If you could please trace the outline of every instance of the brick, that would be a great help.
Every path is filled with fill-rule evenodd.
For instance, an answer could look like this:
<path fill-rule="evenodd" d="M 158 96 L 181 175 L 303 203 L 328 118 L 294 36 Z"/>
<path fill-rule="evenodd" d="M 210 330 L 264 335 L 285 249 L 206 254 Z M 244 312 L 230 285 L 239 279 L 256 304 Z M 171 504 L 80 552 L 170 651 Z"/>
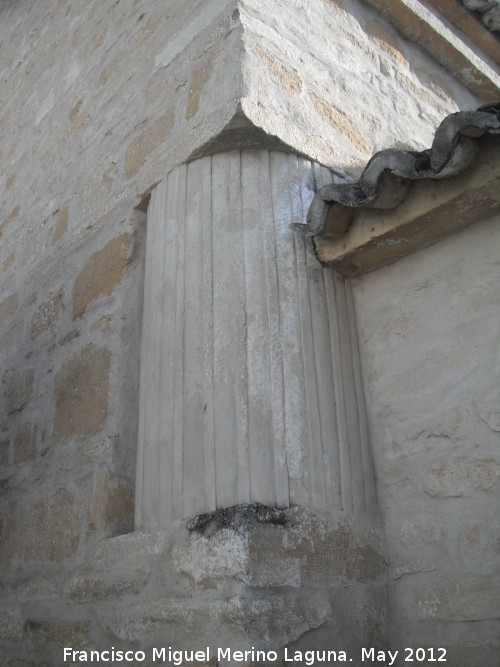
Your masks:
<path fill-rule="evenodd" d="M 71 357 L 63 366 L 56 376 L 55 381 L 55 396 L 56 402 L 55 409 L 54 432 L 56 439 L 61 440 L 93 432 L 99 429 L 106 417 L 108 409 L 109 379 L 111 353 L 107 350 L 90 344 L 79 353 Z"/>
<path fill-rule="evenodd" d="M 107 243 L 102 249 L 96 252 L 89 258 L 76 278 L 73 289 L 73 315 L 74 319 L 82 316 L 91 302 L 104 295 L 110 295 L 123 278 L 124 269 L 129 257 L 130 247 L 130 234 L 124 234 Z"/>
<path fill-rule="evenodd" d="M 24 503 L 20 501 L 12 505 L 5 515 L 4 526 L 4 538 L 1 549 L 1 561 L 6 568 L 27 561 L 61 561 L 72 556 L 77 552 L 80 536 L 80 512 L 78 498 L 67 488 L 60 488 L 50 495 L 41 497 Z"/>
<path fill-rule="evenodd" d="M 14 441 L 14 463 L 25 462 L 36 457 L 36 444 L 38 427 L 35 422 L 28 422 L 21 423 L 18 427 Z"/>

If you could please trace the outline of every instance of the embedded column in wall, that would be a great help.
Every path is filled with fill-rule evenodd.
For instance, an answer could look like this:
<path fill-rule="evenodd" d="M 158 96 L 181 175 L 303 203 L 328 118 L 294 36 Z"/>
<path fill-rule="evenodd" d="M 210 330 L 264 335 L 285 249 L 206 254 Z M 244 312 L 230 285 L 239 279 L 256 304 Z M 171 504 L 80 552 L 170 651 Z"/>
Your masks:
<path fill-rule="evenodd" d="M 222 153 L 175 167 L 153 192 L 148 214 L 136 506 L 136 527 L 144 529 L 167 528 L 171 521 L 239 503 L 258 502 L 274 506 L 300 505 L 318 510 L 363 512 L 374 504 L 373 475 L 365 424 L 363 398 L 349 285 L 342 277 L 319 265 L 310 242 L 290 230 L 289 223 L 302 223 L 316 188 L 332 180 L 330 171 L 295 155 L 260 150 Z"/>

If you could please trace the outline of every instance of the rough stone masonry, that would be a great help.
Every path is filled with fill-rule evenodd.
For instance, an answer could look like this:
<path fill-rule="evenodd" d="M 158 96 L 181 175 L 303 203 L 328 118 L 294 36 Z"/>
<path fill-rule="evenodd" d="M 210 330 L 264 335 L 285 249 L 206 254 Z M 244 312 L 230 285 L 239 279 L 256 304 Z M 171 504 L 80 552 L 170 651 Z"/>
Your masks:
<path fill-rule="evenodd" d="M 331 511 L 314 503 L 282 508 L 287 523 L 226 526 L 210 536 L 188 531 L 184 515 L 160 530 L 133 530 L 139 421 L 141 349 L 149 196 L 184 164 L 237 154 L 279 154 L 337 180 L 357 177 L 373 152 L 389 147 L 427 148 L 440 121 L 453 110 L 478 108 L 480 89 L 437 63 L 418 34 L 406 38 L 374 6 L 357 0 L 272 0 L 264 5 L 256 0 L 1 1 L 0 6 L 0 145 L 2 200 L 0 219 L 0 657 L 6 667 L 56 667 L 65 664 L 62 648 L 140 650 L 167 645 L 188 649 L 215 643 L 240 650 L 251 646 L 305 651 L 327 646 L 348 652 L 360 665 L 362 645 L 383 651 L 409 646 L 444 646 L 451 666 L 495 665 L 498 653 L 498 550 L 494 504 L 498 499 L 497 333 L 496 308 L 498 221 L 483 221 L 454 239 L 349 284 L 316 265 L 314 256 L 293 246 L 300 261 L 279 296 L 298 286 L 301 334 L 306 354 L 329 346 L 338 371 L 329 386 L 338 404 L 350 408 L 335 426 L 348 443 L 353 429 L 366 434 L 378 500 L 367 503 L 346 487 L 350 504 Z M 271 228 L 258 226 L 286 209 L 262 209 L 266 216 L 256 221 L 254 201 L 247 203 L 243 238 L 225 232 L 235 248 Z M 276 368 L 285 341 L 293 351 L 298 328 L 283 329 L 285 320 L 269 318 L 283 327 L 269 338 Z M 297 458 L 286 458 L 291 483 L 310 490 L 309 479 L 293 472 L 307 470 L 310 454 L 296 447 Z M 304 210 L 315 180 L 291 174 L 286 195 L 304 193 Z M 234 317 L 242 351 L 252 321 Z M 337 331 L 345 354 L 327 338 L 307 338 L 313 332 Z M 271 254 L 265 267 L 268 286 L 278 284 Z M 320 319 L 307 319 L 309 295 L 318 297 L 312 310 Z M 166 396 L 165 411 L 181 399 L 175 392 Z M 234 263 L 233 282 L 241 280 L 243 263 Z M 281 236 L 287 254 L 295 236 Z M 266 315 L 257 298 L 254 313 Z M 326 364 L 314 369 L 321 381 Z M 361 470 L 352 459 L 353 480 Z M 320 405 L 324 416 L 332 402 Z"/>

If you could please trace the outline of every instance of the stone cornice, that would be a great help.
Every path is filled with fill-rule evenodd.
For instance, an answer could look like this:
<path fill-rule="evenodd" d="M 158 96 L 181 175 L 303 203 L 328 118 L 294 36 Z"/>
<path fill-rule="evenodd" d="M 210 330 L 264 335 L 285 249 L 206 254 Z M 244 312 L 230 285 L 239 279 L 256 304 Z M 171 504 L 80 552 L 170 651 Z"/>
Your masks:
<path fill-rule="evenodd" d="M 445 12 L 441 13 L 444 1 L 431 2 L 440 13 L 435 13 L 418 0 L 366 0 L 393 24 L 406 38 L 417 43 L 430 54 L 483 102 L 494 102 L 500 95 L 500 78 L 497 65 L 498 60 L 491 60 L 491 50 L 484 48 L 483 39 L 479 42 L 473 35 L 469 34 L 468 44 L 449 22 L 452 18 Z M 484 30 L 492 40 L 496 41 L 494 37 Z"/>

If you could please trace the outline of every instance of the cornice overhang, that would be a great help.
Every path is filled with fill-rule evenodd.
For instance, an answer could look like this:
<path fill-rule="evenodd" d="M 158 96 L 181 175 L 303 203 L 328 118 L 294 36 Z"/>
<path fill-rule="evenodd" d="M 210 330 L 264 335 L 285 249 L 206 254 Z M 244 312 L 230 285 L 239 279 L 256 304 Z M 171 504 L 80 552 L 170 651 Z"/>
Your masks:
<path fill-rule="evenodd" d="M 416 43 L 432 56 L 483 102 L 494 102 L 500 98 L 500 77 L 498 69 L 498 47 L 493 47 L 498 40 L 484 28 L 472 29 L 472 23 L 477 23 L 473 17 L 466 21 L 468 28 L 461 27 L 457 32 L 455 20 L 451 20 L 451 13 L 455 16 L 459 13 L 463 22 L 465 10 L 451 8 L 452 0 L 431 0 L 427 6 L 419 0 L 365 0 L 396 27 L 408 39 Z M 478 32 L 482 34 L 481 38 L 476 37 Z"/>
<path fill-rule="evenodd" d="M 296 231 L 313 237 L 317 255 L 322 264 L 332 267 L 347 276 L 361 275 L 435 242 L 480 220 L 487 219 L 500 211 L 500 103 L 473 111 L 459 112 L 447 117 L 438 128 L 431 149 L 419 152 L 391 149 L 380 151 L 369 161 L 358 182 L 335 184 L 321 188 L 311 204 L 306 225 L 293 225 Z"/>

